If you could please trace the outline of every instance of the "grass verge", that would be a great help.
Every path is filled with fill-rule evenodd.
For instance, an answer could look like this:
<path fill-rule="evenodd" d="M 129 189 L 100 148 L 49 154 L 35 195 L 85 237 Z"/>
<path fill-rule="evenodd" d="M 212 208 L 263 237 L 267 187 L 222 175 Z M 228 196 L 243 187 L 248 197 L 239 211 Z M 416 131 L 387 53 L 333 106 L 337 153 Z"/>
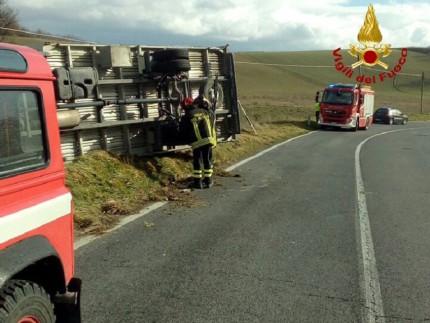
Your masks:
<path fill-rule="evenodd" d="M 99 234 L 116 225 L 123 216 L 134 214 L 151 202 L 160 201 L 173 201 L 176 207 L 199 205 L 192 193 L 182 191 L 187 187 L 192 169 L 192 154 L 190 150 L 174 152 L 158 157 L 128 157 L 115 155 L 104 151 L 97 151 L 83 156 L 74 162 L 66 165 L 67 176 L 66 181 L 73 194 L 75 202 L 75 230 L 78 235 L 87 234 Z M 249 120 L 242 116 L 242 133 L 233 141 L 219 144 L 214 150 L 214 178 L 231 175 L 222 171 L 227 167 L 262 150 L 275 144 L 313 130 L 312 125 L 307 122 L 308 111 L 304 109 L 272 106 L 267 107 L 251 106 L 246 110 Z"/>

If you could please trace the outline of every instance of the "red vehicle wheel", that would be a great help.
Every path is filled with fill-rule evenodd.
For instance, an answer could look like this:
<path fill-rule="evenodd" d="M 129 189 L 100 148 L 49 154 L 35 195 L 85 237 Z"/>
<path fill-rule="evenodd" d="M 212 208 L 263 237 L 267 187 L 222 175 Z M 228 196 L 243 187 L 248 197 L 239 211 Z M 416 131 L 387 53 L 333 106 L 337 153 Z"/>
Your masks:
<path fill-rule="evenodd" d="M 38 323 L 40 322 L 36 317 L 32 316 L 25 316 L 27 317 L 23 317 L 18 323 Z"/>
<path fill-rule="evenodd" d="M 55 323 L 55 318 L 53 305 L 48 294 L 46 292 L 42 287 L 32 282 L 21 280 L 10 280 L 0 291 L 0 322 L 11 323 Z"/>

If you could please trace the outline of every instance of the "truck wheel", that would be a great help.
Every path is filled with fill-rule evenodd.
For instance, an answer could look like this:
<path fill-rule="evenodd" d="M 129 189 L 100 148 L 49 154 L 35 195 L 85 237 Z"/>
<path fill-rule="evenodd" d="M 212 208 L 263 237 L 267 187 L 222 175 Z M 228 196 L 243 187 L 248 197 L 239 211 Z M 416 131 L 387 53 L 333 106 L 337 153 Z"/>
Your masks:
<path fill-rule="evenodd" d="M 164 61 L 180 59 L 184 59 L 188 60 L 189 58 L 189 53 L 188 49 L 168 49 L 164 50 L 159 50 L 152 52 L 152 56 L 155 61 Z"/>
<path fill-rule="evenodd" d="M 211 77 L 207 79 L 200 84 L 199 90 L 199 94 L 203 94 L 206 99 L 212 104 L 215 99 L 215 79 Z M 224 97 L 223 89 L 219 81 L 218 80 L 217 91 L 217 100 L 215 109 L 220 107 L 223 103 Z"/>
<path fill-rule="evenodd" d="M 48 294 L 46 292 L 42 287 L 32 282 L 21 280 L 10 280 L 0 291 L 0 322 L 9 323 L 55 323 L 55 318 L 53 305 Z"/>
<path fill-rule="evenodd" d="M 153 72 L 164 73 L 171 73 L 175 74 L 184 71 L 189 71 L 191 68 L 190 63 L 188 60 L 184 59 L 174 59 L 176 60 L 162 61 L 156 61 L 153 63 L 152 70 Z"/>

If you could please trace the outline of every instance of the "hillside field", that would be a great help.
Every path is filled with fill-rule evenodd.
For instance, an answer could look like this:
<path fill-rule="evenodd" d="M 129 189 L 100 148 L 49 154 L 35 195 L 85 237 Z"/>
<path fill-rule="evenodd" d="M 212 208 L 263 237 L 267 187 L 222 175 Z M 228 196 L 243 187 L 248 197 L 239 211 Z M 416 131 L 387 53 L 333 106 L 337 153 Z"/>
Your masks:
<path fill-rule="evenodd" d="M 309 107 L 313 105 L 316 91 L 324 89 L 328 84 L 337 83 L 350 83 L 357 84 L 356 77 L 360 75 L 360 67 L 353 70 L 354 75 L 350 78 L 335 68 L 335 58 L 334 51 L 325 51 L 285 52 L 251 52 L 235 53 L 238 94 L 240 102 L 245 106 L 281 106 L 286 108 Z M 386 70 L 378 64 L 371 68 L 362 66 L 361 73 L 371 81 L 375 75 L 376 83 L 369 84 L 375 91 L 375 108 L 384 105 L 395 106 L 409 114 L 421 113 L 421 109 L 425 113 L 430 113 L 430 55 L 423 52 L 408 50 L 405 63 L 401 65 L 401 71 L 393 78 L 388 78 L 388 73 L 397 66 L 402 55 L 401 49 L 394 49 L 389 56 L 380 59 L 390 67 Z M 346 49 L 338 52 L 342 57 L 341 61 L 346 67 L 357 61 Z M 385 73 L 384 81 L 380 80 L 380 73 Z M 423 105 L 421 105 L 422 84 L 423 86 Z M 421 81 L 424 72 L 424 82 Z"/>

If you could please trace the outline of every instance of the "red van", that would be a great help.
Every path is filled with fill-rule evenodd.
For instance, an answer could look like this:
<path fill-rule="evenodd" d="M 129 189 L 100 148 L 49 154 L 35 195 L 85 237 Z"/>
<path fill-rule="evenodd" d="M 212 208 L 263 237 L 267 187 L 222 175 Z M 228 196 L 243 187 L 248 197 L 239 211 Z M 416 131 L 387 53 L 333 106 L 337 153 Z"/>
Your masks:
<path fill-rule="evenodd" d="M 65 175 L 56 110 L 56 102 L 53 83 L 54 79 L 51 69 L 42 53 L 27 47 L 0 43 L 0 322 L 80 322 L 80 280 L 74 277 L 74 254 L 73 203 L 72 196 L 65 183 Z"/>

